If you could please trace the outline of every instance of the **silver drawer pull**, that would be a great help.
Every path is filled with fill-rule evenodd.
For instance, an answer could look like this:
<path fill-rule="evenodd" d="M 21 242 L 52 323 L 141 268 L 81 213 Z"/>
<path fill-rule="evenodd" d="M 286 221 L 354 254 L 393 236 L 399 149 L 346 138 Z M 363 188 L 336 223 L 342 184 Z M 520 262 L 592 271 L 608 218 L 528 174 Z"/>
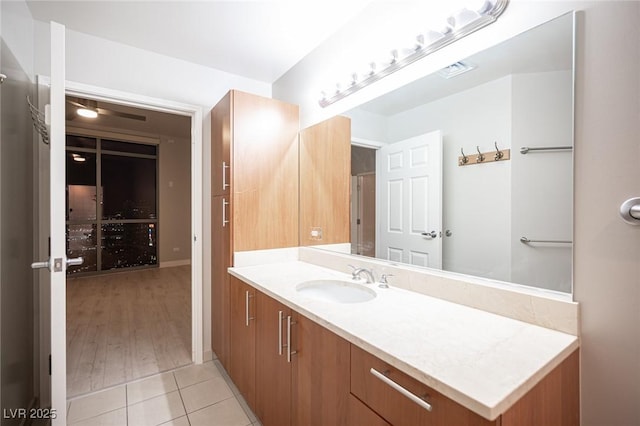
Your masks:
<path fill-rule="evenodd" d="M 297 353 L 297 351 L 291 349 L 292 345 L 291 344 L 291 326 L 297 322 L 293 321 L 291 316 L 287 316 L 287 341 L 286 345 L 287 349 L 287 363 L 291 363 L 292 361 L 292 355 L 298 354 Z"/>
<path fill-rule="evenodd" d="M 226 162 L 225 160 L 222 164 L 222 189 L 223 191 L 227 189 L 227 188 L 231 186 L 226 182 L 226 169 L 230 168 L 230 166 L 226 164 Z"/>
<path fill-rule="evenodd" d="M 246 327 L 249 327 L 250 323 L 249 324 L 250 320 L 254 320 L 255 318 L 250 316 L 250 307 L 249 303 L 250 299 L 254 297 L 249 291 L 245 291 L 245 323 Z"/>
<path fill-rule="evenodd" d="M 432 405 L 422 399 L 398 384 L 392 380 L 382 373 L 379 372 L 373 368 L 370 368 L 370 373 L 412 401 L 428 411 L 432 411 Z"/>
<path fill-rule="evenodd" d="M 282 310 L 281 310 L 279 311 L 278 312 L 278 354 L 281 355 L 283 354 L 283 335 L 282 328 L 284 315 Z"/>

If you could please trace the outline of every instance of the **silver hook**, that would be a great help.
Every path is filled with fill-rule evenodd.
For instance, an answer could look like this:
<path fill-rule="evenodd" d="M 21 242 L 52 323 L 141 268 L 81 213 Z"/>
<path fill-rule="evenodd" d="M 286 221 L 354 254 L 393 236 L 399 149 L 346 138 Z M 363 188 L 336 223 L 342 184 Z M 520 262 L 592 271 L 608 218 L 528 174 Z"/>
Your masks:
<path fill-rule="evenodd" d="M 459 161 L 460 165 L 462 165 L 467 164 L 469 160 L 467 156 L 464 154 L 463 149 L 462 147 L 461 150 L 462 157 Z"/>
<path fill-rule="evenodd" d="M 497 141 L 495 141 L 494 144 L 496 151 L 495 158 L 494 156 L 495 161 L 497 161 L 503 158 L 504 154 L 503 152 L 498 149 L 497 145 Z"/>
<path fill-rule="evenodd" d="M 1 74 L 0 72 L 0 84 L 2 84 L 5 80 L 8 77 L 4 74 Z"/>
<path fill-rule="evenodd" d="M 477 146 L 477 150 L 478 154 L 476 161 L 477 162 L 483 162 L 485 160 L 485 156 L 480 152 L 479 147 L 480 146 Z"/>

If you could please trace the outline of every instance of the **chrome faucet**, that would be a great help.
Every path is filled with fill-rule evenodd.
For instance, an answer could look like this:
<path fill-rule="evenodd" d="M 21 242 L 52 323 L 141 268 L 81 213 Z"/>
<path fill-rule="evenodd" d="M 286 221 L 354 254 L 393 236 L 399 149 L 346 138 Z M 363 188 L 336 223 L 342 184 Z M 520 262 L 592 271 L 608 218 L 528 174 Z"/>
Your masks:
<path fill-rule="evenodd" d="M 353 266 L 354 265 L 348 265 L 353 269 L 352 274 L 352 278 L 353 280 L 360 279 L 362 274 L 365 276 L 367 284 L 371 284 L 375 282 L 375 279 L 374 274 L 372 269 L 361 268 Z"/>

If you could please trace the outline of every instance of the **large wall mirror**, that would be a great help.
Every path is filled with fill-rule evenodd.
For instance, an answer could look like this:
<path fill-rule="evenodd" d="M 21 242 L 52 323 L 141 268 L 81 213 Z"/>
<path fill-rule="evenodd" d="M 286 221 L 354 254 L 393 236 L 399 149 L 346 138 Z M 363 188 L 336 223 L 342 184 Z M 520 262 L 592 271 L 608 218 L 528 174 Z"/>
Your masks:
<path fill-rule="evenodd" d="M 352 119 L 352 253 L 567 293 L 572 291 L 574 45 L 575 15 L 571 13 L 555 19 L 396 90 L 346 113 Z M 485 160 L 477 161 L 481 153 Z"/>

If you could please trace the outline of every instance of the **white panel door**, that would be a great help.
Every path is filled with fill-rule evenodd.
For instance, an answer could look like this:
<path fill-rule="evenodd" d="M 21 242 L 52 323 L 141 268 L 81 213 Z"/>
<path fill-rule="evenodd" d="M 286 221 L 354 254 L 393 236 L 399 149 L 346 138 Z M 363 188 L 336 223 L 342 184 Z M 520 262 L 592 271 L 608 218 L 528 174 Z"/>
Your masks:
<path fill-rule="evenodd" d="M 404 263 L 435 268 L 442 268 L 442 240 L 441 236 L 442 218 L 442 136 L 441 131 L 435 131 L 382 147 L 376 154 L 376 214 L 378 218 L 378 235 L 376 246 L 376 257 Z"/>
<path fill-rule="evenodd" d="M 65 26 L 51 22 L 51 63 L 48 122 L 49 128 L 49 167 L 42 166 L 41 170 L 49 170 L 48 176 L 44 176 L 43 181 L 48 180 L 48 187 L 42 190 L 48 192 L 48 202 L 40 207 L 49 210 L 40 212 L 42 217 L 49 217 L 48 230 L 50 239 L 49 248 L 49 258 L 32 264 L 32 268 L 48 269 L 49 273 L 48 311 L 41 309 L 41 315 L 48 315 L 42 322 L 49 325 L 50 349 L 51 358 L 50 391 L 51 414 L 52 426 L 67 425 L 66 376 L 66 269 L 68 262 L 77 263 L 83 259 L 66 259 L 65 219 L 65 185 L 66 181 L 65 168 Z M 40 377 L 41 381 L 46 381 L 46 377 Z"/>

